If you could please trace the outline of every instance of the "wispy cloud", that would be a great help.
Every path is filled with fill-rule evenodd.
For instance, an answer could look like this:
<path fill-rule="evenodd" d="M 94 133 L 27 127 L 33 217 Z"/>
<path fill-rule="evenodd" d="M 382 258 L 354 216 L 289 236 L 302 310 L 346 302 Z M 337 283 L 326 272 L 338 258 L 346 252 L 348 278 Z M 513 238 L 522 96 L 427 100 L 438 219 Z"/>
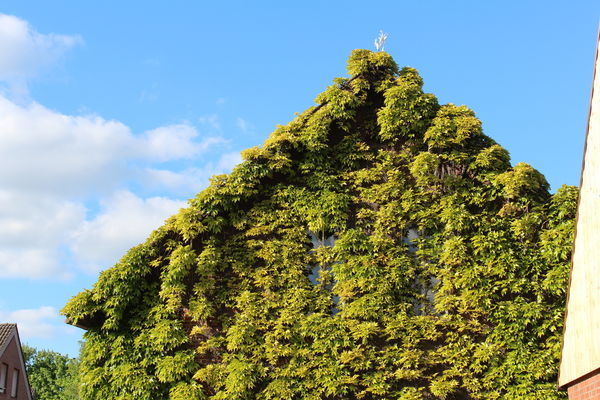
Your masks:
<path fill-rule="evenodd" d="M 140 91 L 139 100 L 142 103 L 152 103 L 156 102 L 159 98 L 159 93 L 157 89 L 155 88 L 151 89 L 145 90 Z"/>
<path fill-rule="evenodd" d="M 56 325 L 63 319 L 54 307 L 47 306 L 43 306 L 36 309 L 23 309 L 11 311 L 6 311 L 0 310 L 0 321 L 7 323 L 16 323 L 18 327 L 20 339 L 23 341 L 33 338 L 39 338 L 50 339 L 56 332 Z"/>
<path fill-rule="evenodd" d="M 27 80 L 35 76 L 45 69 L 59 61 L 70 48 L 83 42 L 82 38 L 77 35 L 65 35 L 52 33 L 42 34 L 34 30 L 26 21 L 12 15 L 0 14 L 0 55 L 0 81 L 4 82 L 12 92 L 22 92 L 26 91 Z"/>
<path fill-rule="evenodd" d="M 221 137 L 213 136 L 206 137 L 199 141 L 199 132 L 192 125 L 183 124 L 179 124 L 160 127 L 146 132 L 135 140 L 138 142 L 136 147 L 140 149 L 140 155 L 151 160 L 162 161 L 167 161 L 175 159 L 188 159 L 207 151 L 209 147 L 226 141 Z"/>
<path fill-rule="evenodd" d="M 214 114 L 209 114 L 199 117 L 198 118 L 198 123 L 213 129 L 217 131 L 221 129 L 220 121 L 218 115 Z"/>
<path fill-rule="evenodd" d="M 142 64 L 145 66 L 153 68 L 157 68 L 161 66 L 161 62 L 160 59 L 152 57 L 143 59 Z"/>
<path fill-rule="evenodd" d="M 236 121 L 236 124 L 241 131 L 245 133 L 249 133 L 253 131 L 254 129 L 253 125 L 248 121 L 242 118 L 238 117 Z"/>
<path fill-rule="evenodd" d="M 156 168 L 147 168 L 144 172 L 143 180 L 147 186 L 156 189 L 168 190 L 171 193 L 184 197 L 188 197 L 193 195 L 207 186 L 211 176 L 229 172 L 242 161 L 239 152 L 230 152 L 221 155 L 219 159 L 215 162 L 208 162 L 201 167 L 191 168 L 187 168 L 180 171 Z"/>

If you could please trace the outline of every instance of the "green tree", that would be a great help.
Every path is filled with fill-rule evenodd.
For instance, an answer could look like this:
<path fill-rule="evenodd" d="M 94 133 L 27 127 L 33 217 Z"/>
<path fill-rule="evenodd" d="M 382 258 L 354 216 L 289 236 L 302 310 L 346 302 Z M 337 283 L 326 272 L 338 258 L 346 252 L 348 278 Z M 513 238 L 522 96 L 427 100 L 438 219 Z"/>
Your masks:
<path fill-rule="evenodd" d="M 339 78 L 316 99 L 317 103 L 285 126 L 279 126 L 262 146 L 245 150 L 244 160 L 231 174 L 213 177 L 211 185 L 141 244 L 131 249 L 116 266 L 103 272 L 94 287 L 75 296 L 62 311 L 71 321 L 89 327 L 81 364 L 82 395 L 83 399 L 396 399 L 410 400 L 443 399 L 567 399 L 555 389 L 567 278 L 578 189 L 564 186 L 552 195 L 544 176 L 526 163 L 511 166 L 508 152 L 483 133 L 481 123 L 467 106 L 439 105 L 435 95 L 422 92 L 423 81 L 415 69 L 399 69 L 388 53 L 355 50 L 348 61 L 349 78 Z"/>
<path fill-rule="evenodd" d="M 78 376 L 79 360 L 53 351 L 45 350 L 39 350 L 23 344 L 22 348 L 29 381 L 35 400 L 79 400 L 78 387 L 79 381 Z"/>

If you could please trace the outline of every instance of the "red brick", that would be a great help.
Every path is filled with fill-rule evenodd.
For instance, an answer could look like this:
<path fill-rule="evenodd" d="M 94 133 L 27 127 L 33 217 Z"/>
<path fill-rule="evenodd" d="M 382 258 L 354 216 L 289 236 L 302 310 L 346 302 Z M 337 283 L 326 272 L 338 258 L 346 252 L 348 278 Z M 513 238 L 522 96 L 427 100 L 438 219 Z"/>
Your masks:
<path fill-rule="evenodd" d="M 600 371 L 596 371 L 596 373 L 592 375 L 587 377 L 587 378 L 572 385 L 567 389 L 568 395 L 569 400 L 600 400 Z"/>

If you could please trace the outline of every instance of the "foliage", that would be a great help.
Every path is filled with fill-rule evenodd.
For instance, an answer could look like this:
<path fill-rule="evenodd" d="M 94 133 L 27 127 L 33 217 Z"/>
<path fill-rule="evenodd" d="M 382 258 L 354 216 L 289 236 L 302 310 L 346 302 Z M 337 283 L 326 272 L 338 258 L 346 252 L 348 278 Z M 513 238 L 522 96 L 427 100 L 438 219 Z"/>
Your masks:
<path fill-rule="evenodd" d="M 22 347 L 25 365 L 27 370 L 28 380 L 34 395 L 35 400 L 79 400 L 78 388 L 79 380 L 78 381 L 79 360 L 53 351 L 45 350 L 38 350 L 24 344 Z"/>
<path fill-rule="evenodd" d="M 278 126 L 263 146 L 245 150 L 244 160 L 231 174 L 213 177 L 211 185 L 140 245 L 131 249 L 116 266 L 103 272 L 94 287 L 75 296 L 62 311 L 71 321 L 89 324 L 81 367 L 82 399 L 413 399 L 566 399 L 555 387 L 577 192 L 577 188 L 564 186 L 552 195 L 543 176 L 527 164 L 510 165 L 508 152 L 484 134 L 477 116 L 465 106 L 439 105 L 434 95 L 422 92 L 422 79 L 412 67 L 400 70 L 387 53 L 355 50 L 348 61 L 349 78 L 339 78 L 317 98 L 317 103 L 285 126 Z"/>

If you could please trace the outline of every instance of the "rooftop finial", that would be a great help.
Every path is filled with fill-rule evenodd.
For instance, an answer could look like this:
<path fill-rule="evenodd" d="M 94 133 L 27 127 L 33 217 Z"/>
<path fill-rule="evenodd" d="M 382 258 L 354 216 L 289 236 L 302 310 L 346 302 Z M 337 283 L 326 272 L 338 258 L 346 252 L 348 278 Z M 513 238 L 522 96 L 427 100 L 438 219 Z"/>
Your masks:
<path fill-rule="evenodd" d="M 388 38 L 388 34 L 380 30 L 379 35 L 375 41 L 374 42 L 375 48 L 376 46 L 376 51 L 384 51 L 384 44 L 387 38 Z"/>

